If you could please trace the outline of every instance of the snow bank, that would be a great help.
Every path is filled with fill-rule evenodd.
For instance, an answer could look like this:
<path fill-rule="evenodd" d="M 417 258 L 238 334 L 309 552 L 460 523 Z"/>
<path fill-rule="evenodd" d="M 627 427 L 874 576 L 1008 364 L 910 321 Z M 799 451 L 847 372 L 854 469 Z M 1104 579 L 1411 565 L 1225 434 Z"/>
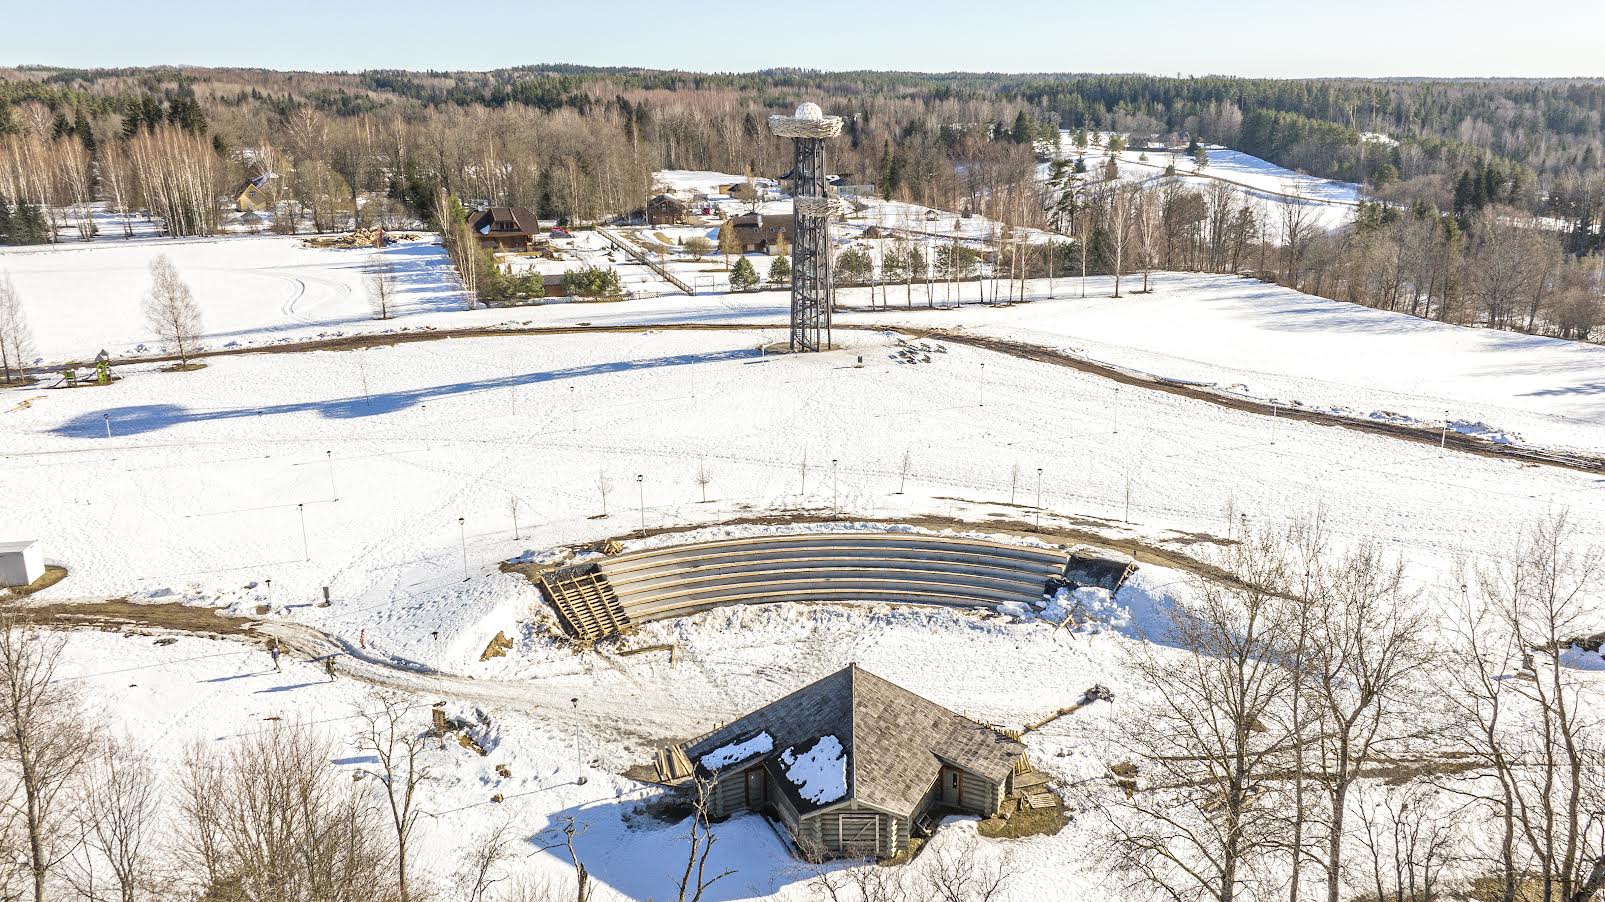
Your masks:
<path fill-rule="evenodd" d="M 765 731 L 742 742 L 725 745 L 701 757 L 698 762 L 705 769 L 713 771 L 750 758 L 756 755 L 765 754 L 773 750 L 773 738 Z"/>
<path fill-rule="evenodd" d="M 797 755 L 792 747 L 781 754 L 787 779 L 796 786 L 801 797 L 817 804 L 828 803 L 842 798 L 847 793 L 846 763 L 844 750 L 838 738 L 833 735 L 827 735 L 819 738 L 807 752 Z"/>

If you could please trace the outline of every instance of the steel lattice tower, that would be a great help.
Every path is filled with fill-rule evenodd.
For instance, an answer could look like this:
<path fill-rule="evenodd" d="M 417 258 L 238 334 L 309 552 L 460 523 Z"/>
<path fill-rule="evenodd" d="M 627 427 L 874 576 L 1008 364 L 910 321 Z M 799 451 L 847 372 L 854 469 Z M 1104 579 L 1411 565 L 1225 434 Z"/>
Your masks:
<path fill-rule="evenodd" d="M 816 351 L 829 347 L 833 288 L 830 271 L 829 217 L 840 210 L 840 202 L 827 195 L 825 141 L 839 135 L 843 124 L 841 117 L 825 116 L 816 104 L 805 102 L 798 107 L 793 117 L 771 116 L 768 124 L 775 135 L 792 139 L 794 146 L 793 189 L 794 205 L 794 240 L 792 246 L 792 279 L 790 349 L 794 351 Z"/>

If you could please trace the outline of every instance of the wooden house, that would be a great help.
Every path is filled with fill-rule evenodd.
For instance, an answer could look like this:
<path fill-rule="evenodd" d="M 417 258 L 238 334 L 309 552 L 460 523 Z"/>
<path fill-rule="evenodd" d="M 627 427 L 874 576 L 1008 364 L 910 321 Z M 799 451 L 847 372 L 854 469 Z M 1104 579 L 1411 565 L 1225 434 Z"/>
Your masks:
<path fill-rule="evenodd" d="M 986 817 L 998 813 L 1010 791 L 1024 748 L 1020 743 L 851 664 L 845 668 L 745 716 L 665 756 L 689 766 L 707 792 L 710 817 L 723 818 L 749 809 L 778 819 L 808 857 L 890 857 L 907 848 L 911 831 L 928 831 L 944 812 L 968 813 Z"/>
<path fill-rule="evenodd" d="M 649 225 L 670 225 L 683 222 L 687 211 L 685 203 L 669 194 L 659 194 L 649 200 L 647 207 L 647 217 Z"/>
<path fill-rule="evenodd" d="M 243 213 L 254 213 L 263 209 L 266 202 L 264 192 L 268 181 L 274 176 L 270 173 L 262 173 L 247 180 L 232 192 L 236 211 Z"/>
<path fill-rule="evenodd" d="M 519 251 L 528 250 L 536 240 L 543 237 L 538 220 L 534 213 L 523 207 L 494 207 L 469 214 L 468 224 L 478 237 L 481 246 L 493 250 Z"/>
<path fill-rule="evenodd" d="M 773 253 L 780 245 L 793 243 L 795 235 L 794 219 L 791 214 L 765 214 L 754 212 L 732 217 L 724 227 L 734 229 L 738 245 L 742 253 Z"/>

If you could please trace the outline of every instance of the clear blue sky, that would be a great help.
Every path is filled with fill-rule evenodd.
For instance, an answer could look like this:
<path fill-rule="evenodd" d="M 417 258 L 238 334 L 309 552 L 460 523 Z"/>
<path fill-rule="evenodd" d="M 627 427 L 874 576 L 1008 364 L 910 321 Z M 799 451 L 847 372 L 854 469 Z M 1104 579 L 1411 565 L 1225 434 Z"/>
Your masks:
<path fill-rule="evenodd" d="M 814 23 L 811 36 L 778 29 L 786 7 L 781 1 L 688 3 L 681 0 L 440 0 L 271 0 L 261 3 L 184 0 L 0 0 L 0 65 L 43 64 L 85 67 L 172 64 L 326 70 L 381 68 L 485 69 L 544 61 L 734 72 L 780 66 L 839 69 L 1208 73 L 1286 77 L 1334 75 L 1605 76 L 1605 0 L 1346 0 L 1186 0 L 1071 2 L 964 0 L 813 2 L 799 18 Z"/>

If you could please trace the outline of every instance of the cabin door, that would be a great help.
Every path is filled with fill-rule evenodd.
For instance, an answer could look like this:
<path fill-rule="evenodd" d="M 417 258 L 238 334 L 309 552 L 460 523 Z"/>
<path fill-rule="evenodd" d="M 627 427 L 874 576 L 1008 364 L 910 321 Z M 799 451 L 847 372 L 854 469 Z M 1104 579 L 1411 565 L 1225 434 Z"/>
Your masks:
<path fill-rule="evenodd" d="M 941 782 L 941 801 L 944 806 L 958 807 L 960 800 L 960 785 L 961 775 L 958 770 L 944 767 L 941 772 L 940 778 Z"/>
<path fill-rule="evenodd" d="M 765 773 L 762 767 L 756 767 L 745 772 L 745 791 L 747 807 L 754 809 L 763 809 L 765 802 Z"/>

